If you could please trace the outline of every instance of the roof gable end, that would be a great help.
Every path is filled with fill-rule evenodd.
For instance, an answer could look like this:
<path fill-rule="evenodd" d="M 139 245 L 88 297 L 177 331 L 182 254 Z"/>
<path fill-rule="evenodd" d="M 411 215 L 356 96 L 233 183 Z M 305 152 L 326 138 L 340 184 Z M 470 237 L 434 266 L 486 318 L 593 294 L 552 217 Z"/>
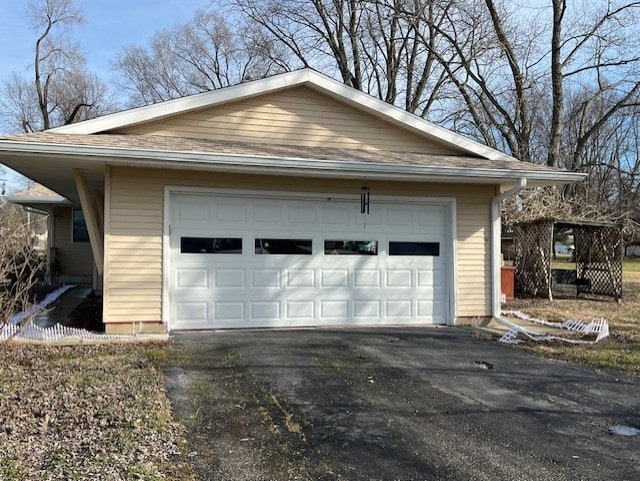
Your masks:
<path fill-rule="evenodd" d="M 454 147 L 458 150 L 490 160 L 517 160 L 510 156 L 451 131 L 330 78 L 311 69 L 302 69 L 242 84 L 120 112 L 66 126 L 50 129 L 50 132 L 81 134 L 96 134 L 125 128 L 162 119 L 192 111 L 224 104 L 302 86 L 307 86 L 333 99 L 351 106 L 411 132 L 426 139 Z"/>

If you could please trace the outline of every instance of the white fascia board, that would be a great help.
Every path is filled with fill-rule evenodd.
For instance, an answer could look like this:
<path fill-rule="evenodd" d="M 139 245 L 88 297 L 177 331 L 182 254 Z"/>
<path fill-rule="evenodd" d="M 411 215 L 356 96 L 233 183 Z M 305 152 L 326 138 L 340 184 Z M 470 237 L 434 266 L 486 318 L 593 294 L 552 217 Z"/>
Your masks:
<path fill-rule="evenodd" d="M 10 202 L 18 204 L 67 204 L 70 202 L 65 198 L 59 195 L 51 196 L 34 196 L 12 195 L 8 195 L 3 198 Z"/>
<path fill-rule="evenodd" d="M 233 102 L 298 86 L 307 86 L 336 100 L 359 109 L 423 137 L 436 140 L 490 160 L 518 161 L 515 158 L 435 124 L 363 92 L 346 85 L 311 69 L 303 69 L 258 80 L 133 109 L 48 130 L 52 132 L 82 134 L 93 134 L 131 126 L 202 108 Z"/>
<path fill-rule="evenodd" d="M 64 203 L 68 203 L 69 201 L 63 197 L 59 196 L 44 196 L 40 197 L 34 196 L 29 197 L 23 196 L 6 196 L 5 199 L 13 203 L 28 203 L 35 204 L 40 203 L 45 204 Z"/>
<path fill-rule="evenodd" d="M 299 85 L 305 84 L 309 79 L 309 70 L 299 70 L 241 84 L 145 106 L 111 114 L 77 123 L 51 129 L 46 132 L 81 134 L 94 134 L 148 122 L 190 111 L 236 101 L 270 93 Z"/>
<path fill-rule="evenodd" d="M 525 177 L 529 180 L 552 184 L 560 184 L 576 182 L 584 179 L 586 174 L 562 171 L 543 172 L 525 169 L 507 170 L 480 168 L 405 165 L 368 162 L 328 160 L 318 160 L 302 158 L 266 157 L 257 156 L 176 151 L 158 151 L 146 149 L 113 148 L 86 146 L 6 141 L 0 141 L 0 153 L 9 151 L 13 154 L 28 156 L 38 155 L 82 158 L 86 162 L 128 166 L 179 169 L 183 168 L 242 173 L 253 173 L 274 175 L 309 176 L 318 176 L 338 178 L 360 178 L 364 177 L 391 180 L 429 180 L 443 182 L 503 183 Z"/>
<path fill-rule="evenodd" d="M 310 86 L 328 96 L 335 98 L 411 131 L 421 136 L 434 139 L 490 160 L 518 161 L 518 159 L 449 130 L 363 92 L 352 88 L 314 71 L 309 71 Z"/>

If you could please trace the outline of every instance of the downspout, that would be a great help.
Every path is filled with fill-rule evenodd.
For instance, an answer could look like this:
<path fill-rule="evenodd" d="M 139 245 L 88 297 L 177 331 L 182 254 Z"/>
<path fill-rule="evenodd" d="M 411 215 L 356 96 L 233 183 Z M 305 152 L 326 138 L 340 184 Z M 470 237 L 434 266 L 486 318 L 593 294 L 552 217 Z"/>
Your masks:
<path fill-rule="evenodd" d="M 499 323 L 511 328 L 520 329 L 517 325 L 501 317 L 501 265 L 500 261 L 501 243 L 501 220 L 500 209 L 501 201 L 518 193 L 527 187 L 527 178 L 520 178 L 516 186 L 504 192 L 492 199 L 491 206 L 491 225 L 492 230 L 491 235 L 492 253 L 491 257 L 492 261 L 492 317 Z"/>

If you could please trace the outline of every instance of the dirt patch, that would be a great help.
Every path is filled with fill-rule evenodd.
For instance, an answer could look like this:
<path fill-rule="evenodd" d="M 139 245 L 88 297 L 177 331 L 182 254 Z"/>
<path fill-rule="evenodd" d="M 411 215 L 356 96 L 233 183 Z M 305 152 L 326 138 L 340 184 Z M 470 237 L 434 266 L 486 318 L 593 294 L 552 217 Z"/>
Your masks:
<path fill-rule="evenodd" d="M 95 332 L 104 332 L 105 328 L 102 317 L 103 301 L 102 296 L 90 295 L 71 312 L 68 319 L 64 323 L 65 326 L 70 327 L 84 329 Z"/>

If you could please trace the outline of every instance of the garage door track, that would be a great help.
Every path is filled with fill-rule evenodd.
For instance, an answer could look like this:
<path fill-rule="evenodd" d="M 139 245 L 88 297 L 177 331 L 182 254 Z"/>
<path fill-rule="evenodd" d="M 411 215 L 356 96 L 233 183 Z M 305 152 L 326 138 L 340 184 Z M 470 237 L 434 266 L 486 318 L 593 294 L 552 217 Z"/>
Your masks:
<path fill-rule="evenodd" d="M 403 329 L 255 331 L 237 331 L 178 334 L 172 350 L 172 365 L 167 368 L 168 390 L 177 418 L 187 427 L 192 449 L 191 455 L 202 480 L 515 480 L 640 480 L 640 436 L 613 435 L 612 427 L 621 426 L 628 435 L 640 426 L 640 383 L 622 376 L 543 359 L 482 338 L 467 328 Z"/>

